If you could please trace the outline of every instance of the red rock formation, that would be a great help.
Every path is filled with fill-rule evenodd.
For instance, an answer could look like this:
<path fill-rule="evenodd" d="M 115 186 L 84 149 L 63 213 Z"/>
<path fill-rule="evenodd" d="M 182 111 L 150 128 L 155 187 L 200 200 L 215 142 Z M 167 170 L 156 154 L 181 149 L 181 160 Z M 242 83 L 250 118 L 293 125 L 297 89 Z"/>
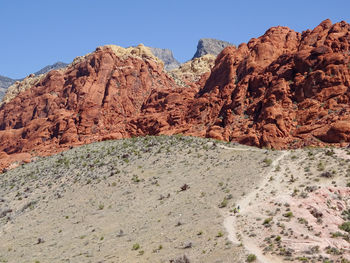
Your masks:
<path fill-rule="evenodd" d="M 202 121 L 208 126 L 207 137 L 219 137 L 212 134 L 219 134 L 223 139 L 237 141 L 242 143 L 261 147 L 290 148 L 331 143 L 349 142 L 350 126 L 349 106 L 350 68 L 349 52 L 350 38 L 350 25 L 342 21 L 334 25 L 327 19 L 312 31 L 309 30 L 301 34 L 284 27 L 275 27 L 270 29 L 260 38 L 251 40 L 248 44 L 241 44 L 238 48 L 228 47 L 217 57 L 215 66 L 203 89 L 196 95 L 196 99 L 202 102 L 200 107 L 205 108 Z"/>
<path fill-rule="evenodd" d="M 0 113 L 0 151 L 9 155 L 22 152 L 35 152 L 35 154 L 48 154 L 59 151 L 73 145 L 78 145 L 106 139 L 118 139 L 131 136 L 129 130 L 133 125 L 129 124 L 127 118 L 139 114 L 144 103 L 149 97 L 152 91 L 159 87 L 175 87 L 173 80 L 164 73 L 162 64 L 152 58 L 140 57 L 129 55 L 120 56 L 110 47 L 98 48 L 94 53 L 89 55 L 79 63 L 64 70 L 52 71 L 43 78 L 33 87 L 22 92 L 11 101 L 1 106 Z M 0 166 L 5 167 L 8 163 L 5 158 L 1 158 Z"/>
<path fill-rule="evenodd" d="M 262 36 L 238 47 L 227 47 L 218 56 L 211 74 L 204 74 L 197 82 L 185 87 L 179 87 L 162 69 L 162 63 L 151 57 L 120 54 L 111 47 L 99 48 L 94 52 L 64 70 L 53 71 L 40 80 L 31 88 L 26 90 L 0 108 L 0 152 L 1 156 L 0 167 L 6 167 L 10 155 L 23 153 L 50 154 L 74 145 L 78 145 L 100 140 L 117 139 L 132 136 L 181 133 L 185 134 L 233 141 L 261 147 L 286 148 L 295 148 L 309 145 L 322 146 L 330 143 L 338 145 L 350 142 L 350 62 L 349 58 L 350 32 L 350 25 L 344 22 L 333 24 L 328 19 L 314 29 L 299 33 L 284 27 L 275 27 L 270 29 Z"/>

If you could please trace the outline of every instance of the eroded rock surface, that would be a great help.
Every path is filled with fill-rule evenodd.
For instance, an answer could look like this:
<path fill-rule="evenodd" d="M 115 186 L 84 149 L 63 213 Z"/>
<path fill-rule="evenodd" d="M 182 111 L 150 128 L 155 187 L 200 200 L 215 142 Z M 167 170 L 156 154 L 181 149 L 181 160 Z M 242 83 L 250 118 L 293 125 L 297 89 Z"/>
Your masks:
<path fill-rule="evenodd" d="M 349 98 L 350 74 L 349 47 L 350 41 L 349 24 L 342 22 L 332 25 L 331 21 L 326 20 L 313 30 L 306 31 L 301 34 L 284 27 L 275 27 L 270 29 L 260 38 L 251 40 L 246 44 L 241 44 L 238 48 L 228 47 L 217 57 L 215 66 L 205 86 L 197 95 L 198 101 L 203 101 L 202 106 L 207 105 L 202 122 L 213 125 L 216 118 L 217 126 L 217 132 L 226 140 L 233 140 L 243 143 L 262 147 L 285 148 L 301 147 L 307 145 L 324 145 L 328 143 L 349 142 Z"/>

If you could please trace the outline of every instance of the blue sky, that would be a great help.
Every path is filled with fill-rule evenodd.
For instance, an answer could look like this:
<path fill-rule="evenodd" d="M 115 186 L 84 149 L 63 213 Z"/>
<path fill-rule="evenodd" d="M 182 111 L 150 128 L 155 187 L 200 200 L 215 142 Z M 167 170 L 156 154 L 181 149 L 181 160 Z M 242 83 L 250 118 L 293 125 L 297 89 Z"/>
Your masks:
<path fill-rule="evenodd" d="M 213 1 L 183 0 L 172 1 L 162 0 L 133 1 L 103 0 L 0 0 L 0 30 L 1 34 L 0 49 L 0 75 L 16 78 L 20 78 L 58 61 L 71 62 L 74 57 L 83 55 L 94 50 L 98 46 L 108 44 L 116 44 L 125 47 L 142 43 L 149 46 L 171 49 L 178 60 L 182 62 L 190 59 L 195 52 L 197 43 L 200 38 L 216 38 L 238 44 L 249 41 L 250 38 L 260 36 L 270 27 L 279 25 L 286 26 L 300 32 L 309 28 L 313 28 L 326 18 L 330 18 L 333 23 L 343 20 L 350 23 L 350 0 L 321 0 L 315 1 L 303 0 L 283 1 L 279 0 L 261 1 L 255 0 L 248 1 L 220 0 Z"/>

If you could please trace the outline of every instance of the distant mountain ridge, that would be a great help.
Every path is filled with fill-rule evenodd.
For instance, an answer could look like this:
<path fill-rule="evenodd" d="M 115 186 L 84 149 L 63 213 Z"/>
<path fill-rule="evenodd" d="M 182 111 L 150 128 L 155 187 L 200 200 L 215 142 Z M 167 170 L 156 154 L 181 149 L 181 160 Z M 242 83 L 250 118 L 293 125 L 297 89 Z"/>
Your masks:
<path fill-rule="evenodd" d="M 203 38 L 199 40 L 197 46 L 197 50 L 192 59 L 201 57 L 207 54 L 211 54 L 217 56 L 225 47 L 229 46 L 233 46 L 233 44 L 225 41 L 209 38 Z"/>
<path fill-rule="evenodd" d="M 1 101 L 5 94 L 8 88 L 17 81 L 20 80 L 24 80 L 22 79 L 13 79 L 3 76 L 0 75 L 0 101 Z M 52 70 L 54 70 L 62 68 L 67 66 L 69 64 L 62 62 L 56 62 L 56 63 L 46 66 L 33 74 L 37 75 L 44 74 Z"/>
<path fill-rule="evenodd" d="M 192 59 L 188 61 L 188 62 L 206 55 L 213 55 L 216 57 L 225 47 L 229 46 L 233 46 L 233 44 L 229 42 L 215 39 L 211 38 L 203 38 L 198 41 L 196 53 L 194 55 Z M 172 51 L 168 49 L 165 49 L 149 47 L 152 53 L 163 61 L 165 70 L 170 71 L 179 68 L 182 64 L 174 58 Z"/>
<path fill-rule="evenodd" d="M 0 75 L 0 101 L 6 92 L 7 88 L 13 84 L 16 80 L 3 76 Z"/>
<path fill-rule="evenodd" d="M 234 45 L 228 42 L 220 40 L 208 38 L 203 38 L 198 41 L 197 49 L 196 52 L 191 60 L 201 57 L 205 55 L 210 54 L 216 56 L 227 46 Z M 181 63 L 175 59 L 173 53 L 170 49 L 166 49 L 151 47 L 149 47 L 153 55 L 161 59 L 164 63 L 164 68 L 166 71 L 170 71 L 180 67 Z M 5 94 L 8 88 L 18 80 L 22 80 L 25 78 L 19 79 L 12 79 L 5 76 L 0 76 L 0 102 Z M 51 65 L 46 66 L 33 74 L 37 75 L 44 74 L 50 71 L 66 67 L 66 66 L 70 64 L 59 61 Z"/>
<path fill-rule="evenodd" d="M 57 62 L 51 65 L 49 65 L 34 73 L 36 75 L 44 74 L 52 70 L 54 70 L 66 67 L 68 64 L 69 63 L 59 62 L 61 61 Z"/>

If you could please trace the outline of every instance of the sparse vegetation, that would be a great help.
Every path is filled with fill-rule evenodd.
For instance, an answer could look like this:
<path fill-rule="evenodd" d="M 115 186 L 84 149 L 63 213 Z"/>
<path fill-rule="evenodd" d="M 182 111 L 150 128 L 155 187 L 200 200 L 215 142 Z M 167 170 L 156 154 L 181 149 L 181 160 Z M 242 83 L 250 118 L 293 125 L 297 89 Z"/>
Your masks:
<path fill-rule="evenodd" d="M 132 250 L 137 250 L 141 247 L 140 246 L 138 243 L 135 243 L 134 245 L 133 243 Z"/>
<path fill-rule="evenodd" d="M 224 198 L 220 204 L 219 203 L 219 208 L 223 208 L 227 206 L 228 202 L 227 198 Z"/>
<path fill-rule="evenodd" d="M 257 259 L 255 254 L 250 254 L 247 256 L 247 260 L 245 261 L 249 262 L 253 262 L 257 260 L 255 259 Z"/>
<path fill-rule="evenodd" d="M 265 166 L 270 166 L 272 164 L 272 160 L 268 158 L 266 158 L 262 161 L 267 165 Z"/>
<path fill-rule="evenodd" d="M 263 222 L 263 225 L 268 225 L 272 222 L 273 218 L 272 217 L 268 217 L 270 218 L 266 218 Z"/>
<path fill-rule="evenodd" d="M 294 239 L 312 241 L 315 236 L 324 237 L 314 226 L 325 227 L 325 214 L 321 208 L 307 210 L 316 219 L 297 218 L 300 214 L 296 204 L 296 199 L 301 204 L 322 189 L 316 179 L 323 184 L 343 186 L 350 180 L 344 176 L 350 172 L 350 168 L 346 161 L 341 163 L 335 156 L 322 149 L 294 150 L 290 158 L 278 159 L 280 152 L 276 151 L 254 149 L 254 151 L 221 151 L 221 146 L 234 147 L 230 144 L 196 138 L 159 136 L 107 142 L 84 146 L 62 155 L 44 158 L 18 169 L 18 175 L 10 171 L 3 175 L 0 184 L 6 195 L 14 193 L 15 201 L 29 203 L 32 191 L 46 190 L 29 212 L 42 211 L 43 204 L 52 200 L 66 201 L 71 193 L 69 189 L 83 189 L 89 197 L 79 203 L 88 212 L 83 217 L 80 212 L 71 200 L 60 208 L 63 212 L 55 222 L 65 222 L 59 226 L 62 230 L 53 230 L 59 238 L 57 244 L 62 245 L 61 239 L 69 243 L 66 238 L 69 234 L 71 224 L 87 227 L 83 232 L 74 232 L 75 239 L 89 248 L 94 241 L 102 245 L 114 242 L 125 245 L 124 250 L 134 258 L 144 259 L 153 258 L 158 259 L 168 253 L 173 247 L 165 238 L 159 246 L 159 240 L 144 236 L 149 226 L 174 232 L 174 244 L 184 251 L 190 251 L 195 260 L 211 255 L 212 251 L 218 251 L 229 258 L 231 248 L 236 247 L 225 236 L 223 228 L 224 215 L 229 214 L 234 217 L 243 234 L 254 242 L 262 242 L 264 253 L 295 260 L 307 260 L 311 262 L 321 251 L 308 247 L 305 255 L 289 250 L 287 242 Z M 349 240 L 346 222 L 330 232 L 334 242 Z M 108 214 L 119 222 L 111 232 L 102 231 L 98 221 Z M 96 215 L 96 227 L 88 228 L 85 223 L 90 221 L 89 214 Z M 337 256 L 339 263 L 342 251 L 328 248 L 329 257 Z M 335 200 L 329 198 L 328 210 L 337 211 Z M 129 222 L 120 216 L 133 209 L 134 213 Z M 342 218 L 347 222 L 350 218 L 350 212 L 345 208 L 342 213 Z M 334 198 L 342 203 L 345 197 L 334 192 Z M 237 204 L 244 205 L 243 212 L 237 213 Z M 289 195 L 288 199 L 279 199 L 281 193 Z M 143 221 L 148 213 L 152 216 L 153 220 Z M 248 261 L 247 254 L 236 262 Z M 56 165 L 52 169 L 49 163 L 51 157 Z M 203 218 L 212 220 L 212 225 L 203 222 Z M 319 175 L 329 172 L 332 179 Z M 259 228 L 268 233 L 263 239 Z M 323 172 L 317 172 L 320 162 L 323 166 Z M 95 260 L 97 255 L 79 255 L 89 257 Z M 196 227 L 191 228 L 191 222 L 196 222 Z M 178 236 L 187 236 L 184 242 Z M 7 217 L 2 217 L 0 223 L 5 222 Z M 17 217 L 16 213 L 9 213 L 11 217 Z M 242 242 L 242 238 L 237 236 L 238 242 Z M 142 248 L 138 242 L 133 244 L 132 240 L 142 243 Z M 45 247 L 49 242 L 39 245 Z M 250 219 L 252 209 L 254 213 Z M 124 231 L 118 232 L 121 227 Z"/>
<path fill-rule="evenodd" d="M 349 233 L 350 233 L 350 221 L 346 221 L 348 222 L 345 222 L 339 226 L 339 230 L 340 229 Z"/>
<path fill-rule="evenodd" d="M 219 231 L 216 237 L 222 237 L 223 235 L 224 234 L 220 231 Z"/>

